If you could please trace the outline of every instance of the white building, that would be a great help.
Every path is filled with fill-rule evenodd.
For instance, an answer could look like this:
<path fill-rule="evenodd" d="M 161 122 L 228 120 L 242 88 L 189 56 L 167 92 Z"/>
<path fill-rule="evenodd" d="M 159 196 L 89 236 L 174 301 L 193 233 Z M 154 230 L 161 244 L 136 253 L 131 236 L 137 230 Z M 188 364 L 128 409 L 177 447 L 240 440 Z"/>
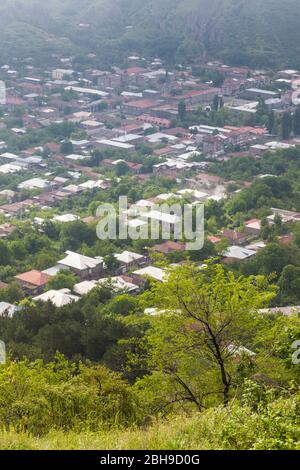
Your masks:
<path fill-rule="evenodd" d="M 39 301 L 46 302 L 50 301 L 52 303 L 57 307 L 62 307 L 66 305 L 70 304 L 79 300 L 79 297 L 73 295 L 69 289 L 62 289 L 60 290 L 50 290 L 38 296 L 33 298 L 33 300 Z"/>

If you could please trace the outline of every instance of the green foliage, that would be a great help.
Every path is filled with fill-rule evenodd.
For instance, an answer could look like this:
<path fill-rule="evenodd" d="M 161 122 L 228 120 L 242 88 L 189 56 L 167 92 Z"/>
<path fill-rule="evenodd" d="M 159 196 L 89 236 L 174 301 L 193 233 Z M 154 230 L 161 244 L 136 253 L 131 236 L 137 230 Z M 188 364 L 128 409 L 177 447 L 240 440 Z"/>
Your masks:
<path fill-rule="evenodd" d="M 263 67 L 277 66 L 282 68 L 291 64 L 297 67 L 299 63 L 297 47 L 299 40 L 299 17 L 297 0 L 286 0 L 285 8 L 281 8 L 280 0 L 254 0 L 250 3 L 245 0 L 238 2 L 231 0 L 221 3 L 217 0 L 148 0 L 141 3 L 134 0 L 116 0 L 112 3 L 107 0 L 90 0 L 85 3 L 85 9 L 74 9 L 72 0 L 66 0 L 63 7 L 55 0 L 49 1 L 45 7 L 29 0 L 2 2 L 1 9 L 1 51 L 3 59 L 33 57 L 37 63 L 49 65 L 53 53 L 59 53 L 75 56 L 75 60 L 82 67 L 95 66 L 95 61 L 87 56 L 92 49 L 97 55 L 96 64 L 109 66 L 113 63 L 125 63 L 129 53 L 135 51 L 144 56 L 164 58 L 169 63 L 190 61 L 196 57 L 217 57 L 233 64 Z M 222 83 L 222 76 L 209 77 L 217 87 Z M 80 22 L 88 22 L 90 26 L 88 32 L 79 27 Z M 239 48 L 236 47 L 236 37 L 239 37 Z M 210 35 L 207 32 L 206 24 L 210 25 Z M 131 29 L 123 27 L 131 24 Z"/>
<path fill-rule="evenodd" d="M 132 427 L 124 429 L 100 429 L 95 432 L 87 431 L 67 431 L 53 430 L 45 436 L 35 437 L 26 433 L 17 433 L 13 430 L 0 432 L 0 449 L 15 450 L 68 450 L 109 450 L 113 449 L 126 450 L 209 450 L 299 450 L 299 423 L 300 399 L 299 392 L 294 396 L 282 398 L 269 402 L 254 412 L 250 407 L 234 404 L 231 408 L 229 413 L 221 407 L 207 410 L 200 414 L 196 413 L 188 416 L 180 413 L 167 419 L 156 420 L 147 427 L 139 428 Z"/>
<path fill-rule="evenodd" d="M 114 373 L 102 366 L 87 367 L 83 365 L 76 366 L 67 362 L 62 356 L 57 355 L 55 361 L 44 366 L 41 360 L 34 363 L 24 362 L 10 362 L 5 366 L 0 366 L 0 422 L 5 429 L 13 428 L 19 431 L 26 431 L 35 435 L 42 435 L 54 429 L 68 430 L 82 425 L 94 430 L 111 425 L 127 425 L 135 422 L 138 414 L 135 398 L 128 385 L 119 374 Z"/>
<path fill-rule="evenodd" d="M 68 270 L 62 270 L 50 279 L 47 286 L 50 289 L 59 290 L 65 288 L 72 290 L 74 286 L 78 281 L 79 283 L 79 278 L 73 273 Z"/>
<path fill-rule="evenodd" d="M 154 284 L 150 293 L 144 294 L 147 304 L 158 309 L 157 315 L 149 318 L 150 327 L 142 341 L 141 348 L 145 348 L 147 353 L 141 367 L 152 371 L 152 375 L 142 378 L 136 385 L 145 391 L 151 390 L 154 402 L 150 407 L 163 407 L 176 403 L 190 403 L 196 406 L 199 410 L 217 403 L 222 399 L 225 405 L 228 404 L 233 388 L 237 387 L 242 362 L 244 361 L 245 368 L 251 370 L 252 365 L 247 354 L 237 353 L 240 346 L 252 345 L 258 330 L 263 327 L 263 323 L 256 313 L 257 308 L 268 303 L 275 296 L 273 289 L 263 277 L 236 278 L 232 273 L 228 273 L 219 265 L 209 265 L 204 271 L 191 264 L 170 270 L 167 282 Z M 157 384 L 163 382 L 160 395 Z M 241 361 L 237 367 L 236 362 L 237 354 Z M 146 396 L 143 402 L 147 402 Z"/>

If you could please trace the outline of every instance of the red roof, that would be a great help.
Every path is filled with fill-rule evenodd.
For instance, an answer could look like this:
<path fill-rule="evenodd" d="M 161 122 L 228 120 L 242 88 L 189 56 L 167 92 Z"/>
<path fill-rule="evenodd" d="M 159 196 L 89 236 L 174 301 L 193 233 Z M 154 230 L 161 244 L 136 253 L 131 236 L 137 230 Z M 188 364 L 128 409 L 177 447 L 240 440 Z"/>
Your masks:
<path fill-rule="evenodd" d="M 60 145 L 54 142 L 49 142 L 45 144 L 45 148 L 46 146 L 50 151 L 55 152 L 59 151 L 60 149 Z"/>
<path fill-rule="evenodd" d="M 284 236 L 279 237 L 280 242 L 284 244 L 287 244 L 291 242 L 292 240 L 293 242 L 293 236 L 290 232 L 290 234 L 282 235 Z"/>
<path fill-rule="evenodd" d="M 221 182 L 221 177 L 214 175 L 209 174 L 204 172 L 201 172 L 196 175 L 196 179 L 197 179 L 208 182 L 217 184 Z"/>
<path fill-rule="evenodd" d="M 48 283 L 48 282 L 51 278 L 52 277 L 48 275 L 37 270 L 33 270 L 28 272 L 20 274 L 14 277 L 18 280 L 38 287 L 43 286 Z"/>
<path fill-rule="evenodd" d="M 139 108 L 143 109 L 144 108 L 149 108 L 154 106 L 158 103 L 157 102 L 149 99 L 142 99 L 140 100 L 132 101 L 128 103 L 127 102 L 127 106 Z"/>
<path fill-rule="evenodd" d="M 167 254 L 176 251 L 185 251 L 185 247 L 186 248 L 184 243 L 180 243 L 172 241 L 167 241 L 163 243 L 158 245 L 153 246 L 151 250 L 165 254 Z"/>
<path fill-rule="evenodd" d="M 213 88 L 211 87 L 204 90 L 193 90 L 182 95 L 175 96 L 174 99 L 179 100 L 191 98 L 195 96 L 198 96 L 203 95 L 203 96 L 212 94 L 213 93 L 217 94 L 221 92 L 221 89 L 219 88 Z"/>
<path fill-rule="evenodd" d="M 224 230 L 223 233 L 224 237 L 229 239 L 236 240 L 243 240 L 241 239 L 245 238 L 245 233 L 241 232 L 236 232 L 238 231 L 227 229 L 229 230 Z"/>
<path fill-rule="evenodd" d="M 151 124 L 157 125 L 157 126 L 169 128 L 171 125 L 171 120 L 168 119 L 155 117 L 148 115 L 145 114 L 138 117 L 137 116 L 137 121 L 139 121 Z"/>
<path fill-rule="evenodd" d="M 132 162 L 126 162 L 126 164 L 130 169 L 135 170 L 139 170 L 141 169 L 143 165 L 138 163 Z"/>
<path fill-rule="evenodd" d="M 260 223 L 260 219 L 254 218 L 252 219 L 251 219 L 245 222 L 245 224 L 246 226 L 254 223 Z"/>
<path fill-rule="evenodd" d="M 207 240 L 214 244 L 216 244 L 220 242 L 221 240 L 221 238 L 214 236 L 207 236 Z"/>
<path fill-rule="evenodd" d="M 146 69 L 141 67 L 131 67 L 127 69 L 126 68 L 125 73 L 130 74 L 140 74 L 146 72 Z"/>

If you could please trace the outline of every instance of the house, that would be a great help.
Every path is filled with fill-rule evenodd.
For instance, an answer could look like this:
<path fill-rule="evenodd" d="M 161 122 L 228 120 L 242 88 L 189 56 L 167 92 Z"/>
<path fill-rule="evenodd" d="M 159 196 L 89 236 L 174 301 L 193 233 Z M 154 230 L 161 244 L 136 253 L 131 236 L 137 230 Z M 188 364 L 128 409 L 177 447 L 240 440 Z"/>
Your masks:
<path fill-rule="evenodd" d="M 49 181 L 47 181 L 41 178 L 33 178 L 19 184 L 18 187 L 20 189 L 34 190 L 35 189 L 47 189 L 50 185 Z"/>
<path fill-rule="evenodd" d="M 222 239 L 219 237 L 214 236 L 210 235 L 208 237 L 207 235 L 207 240 L 213 244 L 214 245 L 215 245 L 221 242 Z"/>
<path fill-rule="evenodd" d="M 246 248 L 253 251 L 257 252 L 262 249 L 266 247 L 266 243 L 262 240 L 257 240 L 259 241 L 253 242 L 245 246 L 245 248 Z"/>
<path fill-rule="evenodd" d="M 16 203 L 8 204 L 0 206 L 0 213 L 2 213 L 15 216 L 25 211 L 30 207 L 37 205 L 37 202 L 29 199 Z"/>
<path fill-rule="evenodd" d="M 23 290 L 30 295 L 40 294 L 43 290 L 51 278 L 49 275 L 37 270 L 32 270 L 15 276 L 15 280 L 19 283 Z"/>
<path fill-rule="evenodd" d="M 300 213 L 292 211 L 276 208 L 271 208 L 272 212 L 273 212 L 272 215 L 268 216 L 267 219 L 271 224 L 273 224 L 276 216 L 280 217 L 283 224 L 291 222 L 295 222 L 300 221 Z"/>
<path fill-rule="evenodd" d="M 126 277 L 127 276 L 115 276 L 117 277 L 108 278 L 99 280 L 98 283 L 100 286 L 106 287 L 111 289 L 115 292 L 129 292 L 131 293 L 136 291 L 139 290 L 139 286 L 129 281 Z"/>
<path fill-rule="evenodd" d="M 279 239 L 280 243 L 284 244 L 288 244 L 292 242 L 293 240 L 293 235 L 292 233 L 288 233 L 288 234 L 283 235 L 279 237 Z"/>
<path fill-rule="evenodd" d="M 103 287 L 111 288 L 115 292 L 121 291 L 132 292 L 139 290 L 139 286 L 130 281 L 131 279 L 124 276 L 115 276 L 117 277 L 107 278 L 101 279 L 97 281 L 84 281 L 75 285 L 73 290 L 77 294 L 81 296 L 86 295 L 91 291 L 96 288 Z"/>
<path fill-rule="evenodd" d="M 135 119 L 138 121 L 140 121 L 147 124 L 161 128 L 167 128 L 167 129 L 171 127 L 172 121 L 169 119 L 151 116 L 150 115 L 142 114 Z M 177 114 L 176 110 L 175 113 L 176 114 Z M 154 110 L 153 108 L 152 112 Z"/>
<path fill-rule="evenodd" d="M 117 254 L 114 255 L 116 259 L 120 264 L 120 272 L 124 273 L 131 269 L 132 268 L 144 265 L 146 262 L 146 257 L 137 253 L 132 252 L 128 251 L 124 251 L 123 253 Z"/>
<path fill-rule="evenodd" d="M 143 279 L 148 278 L 150 278 L 156 280 L 162 283 L 164 279 L 166 274 L 164 270 L 153 266 L 149 266 L 135 271 L 134 270 L 133 275 Z"/>
<path fill-rule="evenodd" d="M 40 295 L 33 298 L 33 300 L 38 301 L 46 302 L 50 302 L 57 307 L 62 307 L 71 303 L 79 301 L 79 297 L 72 295 L 70 290 L 68 289 L 62 289 L 60 290 L 50 290 Z"/>
<path fill-rule="evenodd" d="M 123 104 L 122 108 L 125 113 L 136 115 L 140 115 L 145 113 L 145 111 L 149 110 L 157 105 L 157 101 L 156 101 L 149 99 L 141 99 L 139 100 L 131 101 L 127 103 Z"/>
<path fill-rule="evenodd" d="M 210 188 L 215 187 L 221 184 L 222 184 L 222 178 L 218 176 L 212 175 L 209 174 L 204 172 L 200 172 L 195 176 L 194 180 L 190 180 L 193 187 L 195 187 L 202 186 L 206 188 Z"/>
<path fill-rule="evenodd" d="M 131 144 L 107 139 L 103 139 L 95 141 L 94 146 L 97 149 L 108 149 L 131 152 L 135 150 L 135 146 Z"/>
<path fill-rule="evenodd" d="M 59 272 L 63 270 L 67 270 L 67 268 L 62 266 L 56 265 L 51 267 L 50 267 L 42 271 L 42 273 L 44 273 L 50 276 L 56 276 Z"/>
<path fill-rule="evenodd" d="M 137 174 L 141 173 L 143 166 L 142 164 L 131 162 L 126 162 L 126 164 L 129 170 L 135 174 Z"/>
<path fill-rule="evenodd" d="M 255 88 L 247 88 L 243 94 L 243 98 L 253 100 L 263 99 L 264 100 L 272 98 L 278 98 L 280 93 L 272 91 L 263 89 Z"/>
<path fill-rule="evenodd" d="M 161 244 L 158 244 L 149 249 L 151 250 L 149 251 L 163 254 L 167 254 L 175 252 L 181 252 L 185 251 L 186 248 L 185 243 L 175 242 L 170 240 L 165 242 Z"/>
<path fill-rule="evenodd" d="M 224 255 L 224 257 L 223 261 L 226 263 L 230 263 L 236 261 L 242 261 L 247 259 L 255 255 L 256 253 L 255 251 L 251 250 L 238 246 L 230 246 Z"/>
<path fill-rule="evenodd" d="M 239 359 L 243 356 L 247 356 L 250 358 L 252 357 L 253 359 L 256 355 L 257 354 L 242 345 L 239 346 L 235 344 L 229 344 L 227 347 L 228 352 L 234 357 L 234 358 Z"/>
<path fill-rule="evenodd" d="M 238 245 L 242 245 L 247 242 L 249 236 L 247 233 L 243 232 L 238 232 L 234 230 L 233 230 L 228 229 L 223 231 L 223 237 L 227 239 L 229 242 L 230 243 Z"/>
<path fill-rule="evenodd" d="M 259 313 L 266 314 L 274 314 L 286 316 L 295 316 L 295 315 L 299 316 L 300 310 L 300 306 L 287 306 L 285 307 L 278 307 L 262 309 L 259 310 Z"/>
<path fill-rule="evenodd" d="M 54 69 L 52 72 L 52 79 L 61 81 L 62 80 L 66 77 L 71 78 L 75 72 L 73 71 L 75 70 L 65 69 Z"/>
<path fill-rule="evenodd" d="M 72 251 L 66 251 L 66 257 L 58 262 L 58 265 L 68 268 L 77 275 L 83 280 L 99 279 L 103 271 L 104 267 L 104 261 L 102 257 L 94 258 L 88 257 Z"/>
<path fill-rule="evenodd" d="M 0 282 L 0 291 L 2 289 L 6 289 L 8 286 L 8 284 L 1 281 Z"/>
<path fill-rule="evenodd" d="M 206 155 L 218 155 L 222 153 L 223 152 L 225 140 L 220 136 L 218 135 L 210 135 L 203 137 L 202 142 L 203 149 L 203 153 Z"/>
<path fill-rule="evenodd" d="M 14 225 L 9 223 L 5 223 L 1 225 L 0 226 L 0 239 L 2 239 L 6 238 L 13 233 L 16 228 L 18 228 Z"/>
<path fill-rule="evenodd" d="M 74 293 L 80 296 L 86 295 L 92 290 L 98 287 L 99 287 L 98 281 L 93 280 L 91 281 L 86 280 L 76 284 L 75 285 L 73 289 Z"/>
<path fill-rule="evenodd" d="M 192 90 L 182 95 L 175 96 L 174 99 L 176 101 L 183 101 L 188 105 L 204 104 L 208 104 L 211 103 L 216 95 L 220 94 L 221 90 L 220 88 L 215 88 L 211 87 L 203 90 Z"/>
<path fill-rule="evenodd" d="M 180 229 L 182 222 L 181 217 L 176 214 L 168 213 L 157 210 L 151 210 L 141 214 L 140 218 L 148 220 L 155 228 L 160 226 L 164 229 L 168 230 L 173 233 L 176 229 Z"/>
<path fill-rule="evenodd" d="M 261 223 L 260 219 L 252 219 L 245 222 L 245 233 L 252 235 L 259 235 L 261 230 Z"/>
<path fill-rule="evenodd" d="M 61 223 L 67 223 L 76 221 L 80 220 L 80 217 L 72 214 L 64 214 L 62 215 L 53 217 L 53 221 Z"/>
<path fill-rule="evenodd" d="M 0 302 L 0 317 L 8 317 L 12 318 L 16 312 L 20 310 L 22 308 L 15 305 L 5 302 Z"/>

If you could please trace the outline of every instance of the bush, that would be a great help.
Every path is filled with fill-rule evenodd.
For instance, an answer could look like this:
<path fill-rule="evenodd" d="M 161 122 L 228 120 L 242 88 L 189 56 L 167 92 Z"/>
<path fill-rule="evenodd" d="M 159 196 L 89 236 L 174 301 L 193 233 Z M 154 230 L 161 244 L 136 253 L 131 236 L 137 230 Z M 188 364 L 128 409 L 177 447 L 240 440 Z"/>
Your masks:
<path fill-rule="evenodd" d="M 131 425 L 138 419 L 137 406 L 137 401 L 128 384 L 117 373 L 113 373 L 103 366 L 88 367 L 83 365 L 76 366 L 65 359 L 61 355 L 57 355 L 55 361 L 46 365 L 41 360 L 31 363 L 27 361 L 19 362 L 10 362 L 6 365 L 0 367 L 0 421 L 5 429 L 12 428 L 19 432 L 24 431 L 36 435 L 42 435 L 54 429 L 68 430 L 80 427 L 95 430 L 112 425 Z"/>

